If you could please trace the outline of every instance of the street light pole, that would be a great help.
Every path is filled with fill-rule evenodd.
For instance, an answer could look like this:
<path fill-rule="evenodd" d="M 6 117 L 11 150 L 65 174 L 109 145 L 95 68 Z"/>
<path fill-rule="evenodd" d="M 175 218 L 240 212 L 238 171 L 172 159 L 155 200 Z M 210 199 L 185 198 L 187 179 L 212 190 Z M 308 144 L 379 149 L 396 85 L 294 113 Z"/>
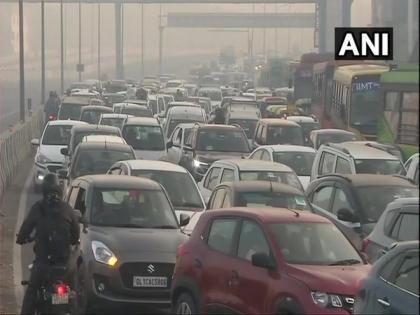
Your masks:
<path fill-rule="evenodd" d="M 25 89 L 24 66 L 24 45 L 23 22 L 23 0 L 19 0 L 19 59 L 20 81 L 20 120 L 24 122 L 25 120 Z"/>
<path fill-rule="evenodd" d="M 145 69 L 144 64 L 144 5 L 143 0 L 142 0 L 141 7 L 141 64 L 142 74 L 144 78 Z"/>
<path fill-rule="evenodd" d="M 45 4 L 44 0 L 42 0 L 41 3 L 41 104 L 45 105 L 45 19 L 45 15 L 44 17 L 45 11 Z"/>
<path fill-rule="evenodd" d="M 78 16 L 79 20 L 79 39 L 78 37 L 79 44 L 78 42 L 79 46 L 78 67 L 78 81 L 80 82 L 82 80 L 81 77 L 82 70 L 81 67 L 81 36 L 82 35 L 81 28 L 81 0 L 79 0 L 78 5 L 79 12 Z"/>
<path fill-rule="evenodd" d="M 162 69 L 163 51 L 163 33 L 164 27 L 162 23 L 162 6 L 160 3 L 159 8 L 159 57 L 158 74 L 161 75 L 162 73 Z"/>
<path fill-rule="evenodd" d="M 60 3 L 60 79 L 61 95 L 65 94 L 64 93 L 64 40 L 63 21 L 63 0 L 61 0 Z"/>
<path fill-rule="evenodd" d="M 266 54 L 266 29 L 264 26 L 263 31 L 263 55 L 265 58 Z M 264 2 L 263 7 L 263 13 L 265 17 L 266 10 L 266 6 Z"/>
<path fill-rule="evenodd" d="M 98 45 L 98 51 L 97 62 L 98 80 L 101 80 L 101 5 L 102 4 L 98 3 Z"/>

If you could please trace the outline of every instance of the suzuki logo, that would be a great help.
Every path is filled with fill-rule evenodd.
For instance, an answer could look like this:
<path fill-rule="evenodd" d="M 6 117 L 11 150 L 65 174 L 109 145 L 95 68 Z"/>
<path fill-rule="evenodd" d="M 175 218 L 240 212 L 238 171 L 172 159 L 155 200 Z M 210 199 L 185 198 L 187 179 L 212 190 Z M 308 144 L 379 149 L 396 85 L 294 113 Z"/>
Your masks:
<path fill-rule="evenodd" d="M 154 273 L 155 272 L 155 268 L 154 265 L 151 264 L 147 266 L 147 271 L 150 273 Z"/>

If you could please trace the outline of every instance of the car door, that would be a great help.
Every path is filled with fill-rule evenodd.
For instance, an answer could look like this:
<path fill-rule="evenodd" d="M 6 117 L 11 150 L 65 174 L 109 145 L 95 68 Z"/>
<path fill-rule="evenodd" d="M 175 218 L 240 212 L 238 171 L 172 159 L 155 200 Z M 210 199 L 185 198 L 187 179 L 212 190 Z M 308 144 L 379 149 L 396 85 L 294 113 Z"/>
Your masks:
<path fill-rule="evenodd" d="M 168 148 L 167 153 L 167 160 L 172 163 L 177 164 L 179 163 L 181 157 L 182 135 L 182 130 L 180 127 L 176 127 L 169 140 L 169 142 L 172 142 L 172 147 Z"/>
<path fill-rule="evenodd" d="M 419 250 L 410 250 L 391 260 L 384 268 L 378 281 L 379 282 L 372 292 L 366 292 L 371 294 L 369 301 L 372 305 L 373 314 L 411 314 L 418 313 L 419 305 L 419 286 L 418 282 L 419 272 Z"/>
<path fill-rule="evenodd" d="M 308 198 L 313 208 L 315 213 L 321 215 L 325 217 L 331 218 L 332 217 L 331 213 L 331 209 L 332 199 L 334 192 L 334 181 L 324 181 L 326 182 L 321 182 L 318 186 L 313 189 L 313 191 L 308 194 Z"/>
<path fill-rule="evenodd" d="M 206 244 L 206 249 L 201 257 L 196 258 L 197 264 L 201 264 L 202 274 L 201 279 L 203 301 L 209 314 L 227 314 L 236 313 L 231 307 L 230 301 L 235 298 L 230 290 L 229 281 L 233 269 L 237 260 L 234 256 L 235 248 L 235 241 L 238 231 L 239 219 L 234 217 L 226 217 L 220 216 L 213 219 L 210 223 L 209 229 L 205 240 Z"/>
<path fill-rule="evenodd" d="M 238 241 L 236 254 L 236 261 L 232 270 L 229 276 L 228 283 L 230 290 L 228 295 L 235 296 L 230 300 L 231 308 L 242 314 L 263 314 L 266 310 L 266 299 L 269 295 L 267 291 L 271 288 L 269 284 L 272 280 L 273 272 L 263 268 L 257 267 L 252 264 L 252 255 L 256 253 L 265 253 L 270 256 L 271 252 L 269 244 L 261 226 L 255 220 L 245 219 L 241 221 Z"/>

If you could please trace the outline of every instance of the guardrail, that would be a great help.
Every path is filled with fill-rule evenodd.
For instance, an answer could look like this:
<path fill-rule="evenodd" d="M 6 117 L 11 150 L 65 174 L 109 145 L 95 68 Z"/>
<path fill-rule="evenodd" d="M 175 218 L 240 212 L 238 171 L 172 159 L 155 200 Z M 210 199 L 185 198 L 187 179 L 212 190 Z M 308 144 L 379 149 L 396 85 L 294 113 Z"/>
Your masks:
<path fill-rule="evenodd" d="M 24 123 L 17 124 L 14 128 L 14 130 L 10 130 L 5 132 L 0 135 L 0 202 L 4 192 L 11 183 L 20 165 L 31 151 L 31 139 L 38 137 L 42 132 L 44 125 L 44 114 L 42 110 L 38 110 Z"/>

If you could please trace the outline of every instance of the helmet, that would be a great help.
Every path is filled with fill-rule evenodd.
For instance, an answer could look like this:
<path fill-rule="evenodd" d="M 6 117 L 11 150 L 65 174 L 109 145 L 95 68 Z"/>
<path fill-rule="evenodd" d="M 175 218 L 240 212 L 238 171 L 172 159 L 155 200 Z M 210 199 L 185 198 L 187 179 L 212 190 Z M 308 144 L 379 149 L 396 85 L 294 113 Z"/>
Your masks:
<path fill-rule="evenodd" d="M 53 173 L 48 173 L 44 178 L 42 189 L 42 190 L 44 197 L 49 193 L 55 193 L 59 195 L 61 198 L 62 192 L 62 191 L 57 175 Z"/>

